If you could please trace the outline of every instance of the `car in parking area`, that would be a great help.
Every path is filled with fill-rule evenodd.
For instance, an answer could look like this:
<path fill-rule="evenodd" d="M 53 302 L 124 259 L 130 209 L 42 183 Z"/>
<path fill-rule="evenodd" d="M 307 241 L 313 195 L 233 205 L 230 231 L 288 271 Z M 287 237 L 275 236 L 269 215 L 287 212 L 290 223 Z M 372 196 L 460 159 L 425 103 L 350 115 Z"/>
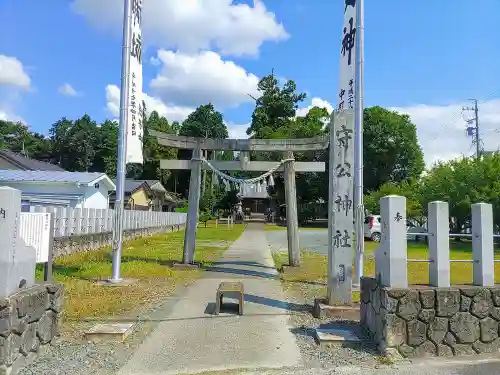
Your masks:
<path fill-rule="evenodd" d="M 364 223 L 364 235 L 365 239 L 369 239 L 374 242 L 380 242 L 381 238 L 381 215 L 366 215 Z M 414 224 L 408 221 L 407 224 L 407 239 L 411 241 L 422 241 L 425 239 L 425 235 L 418 235 L 418 233 L 425 233 L 427 232 L 426 228 L 414 225 Z"/>
<path fill-rule="evenodd" d="M 366 215 L 364 222 L 364 235 L 365 239 L 369 239 L 374 242 L 380 242 L 381 238 L 381 219 L 380 215 Z"/>

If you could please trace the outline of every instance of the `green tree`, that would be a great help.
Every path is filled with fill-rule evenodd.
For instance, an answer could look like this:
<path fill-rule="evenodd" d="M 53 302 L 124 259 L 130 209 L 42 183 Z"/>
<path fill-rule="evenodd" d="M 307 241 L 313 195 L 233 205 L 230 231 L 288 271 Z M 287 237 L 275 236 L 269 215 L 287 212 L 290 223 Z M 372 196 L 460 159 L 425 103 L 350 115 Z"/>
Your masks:
<path fill-rule="evenodd" d="M 421 186 L 417 181 L 410 181 L 406 180 L 398 183 L 388 182 L 381 186 L 379 190 L 371 192 L 370 194 L 365 195 L 364 200 L 365 209 L 374 214 L 380 214 L 380 199 L 385 196 L 390 195 L 398 195 L 405 196 L 407 200 L 406 205 L 407 213 L 407 217 L 419 225 L 423 225 L 425 221 L 426 209 L 424 209 L 422 205 Z"/>
<path fill-rule="evenodd" d="M 223 119 L 223 117 L 221 113 L 215 110 L 213 104 L 209 103 L 209 104 L 200 106 L 193 111 L 182 124 L 181 128 L 179 130 L 179 134 L 185 136 L 208 138 L 214 138 L 219 139 L 228 137 L 228 131 Z"/>
<path fill-rule="evenodd" d="M 171 126 L 166 118 L 161 116 L 154 110 L 143 122 L 144 128 L 144 157 L 145 161 L 143 167 L 142 179 L 156 179 L 161 180 L 162 184 L 167 185 L 168 181 L 172 174 L 172 171 L 162 170 L 160 167 L 160 159 L 177 159 L 177 149 L 170 148 L 165 146 L 159 145 L 157 139 L 154 137 L 149 136 L 149 131 L 152 130 L 170 134 L 175 134 L 175 130 Z"/>
<path fill-rule="evenodd" d="M 228 137 L 228 132 L 227 127 L 224 122 L 222 114 L 215 110 L 214 106 L 210 103 L 209 104 L 200 106 L 188 116 L 179 129 L 179 134 L 183 136 L 220 139 L 224 139 Z M 188 194 L 190 175 L 189 171 L 176 171 L 174 178 L 176 185 L 176 190 L 180 192 L 185 196 Z M 191 158 L 192 150 L 178 150 L 177 158 L 181 160 L 187 160 Z M 207 157 L 212 158 L 211 154 Z M 202 180 L 206 181 L 206 177 Z"/>
<path fill-rule="evenodd" d="M 385 182 L 398 182 L 410 179 L 418 179 L 425 167 L 422 150 L 418 142 L 416 128 L 408 116 L 376 106 L 364 109 L 363 134 L 364 162 L 364 184 L 365 192 L 378 190 Z"/>
<path fill-rule="evenodd" d="M 452 231 L 456 233 L 464 228 L 470 227 L 471 213 L 471 204 L 481 202 L 492 203 L 494 211 L 494 221 L 498 231 L 500 224 L 500 183 L 498 179 L 500 172 L 500 154 L 484 155 L 479 161 L 474 158 L 460 158 L 444 163 L 439 163 L 428 171 L 421 181 L 422 206 L 426 208 L 429 202 L 439 200 L 449 202 L 450 222 Z"/>
<path fill-rule="evenodd" d="M 92 165 L 88 171 L 103 172 L 112 178 L 116 178 L 117 154 L 118 132 L 118 124 L 116 121 L 106 120 L 96 129 L 96 142 L 94 146 L 95 150 L 95 156 Z"/>
<path fill-rule="evenodd" d="M 8 149 L 14 152 L 21 153 L 28 157 L 43 161 L 50 162 L 52 154 L 52 145 L 49 139 L 42 134 L 31 132 L 28 127 L 28 126 L 20 122 L 13 122 L 0 120 L 0 148 Z"/>
<path fill-rule="evenodd" d="M 80 118 L 73 121 L 63 118 L 52 125 L 50 132 L 54 152 L 53 156 L 56 161 L 58 161 L 62 168 L 71 171 L 88 171 L 93 164 L 96 154 L 96 145 L 98 133 L 98 128 L 96 122 L 91 119 L 89 115 L 86 114 Z"/>
<path fill-rule="evenodd" d="M 247 134 L 259 139 L 272 138 L 276 132 L 280 133 L 284 132 L 284 128 L 287 128 L 294 118 L 299 105 L 306 97 L 306 93 L 296 93 L 296 85 L 294 81 L 289 80 L 280 88 L 278 81 L 273 73 L 262 78 L 258 84 L 259 97 L 255 99 L 256 104 L 252 116 L 252 120 L 250 126 L 247 130 Z"/>

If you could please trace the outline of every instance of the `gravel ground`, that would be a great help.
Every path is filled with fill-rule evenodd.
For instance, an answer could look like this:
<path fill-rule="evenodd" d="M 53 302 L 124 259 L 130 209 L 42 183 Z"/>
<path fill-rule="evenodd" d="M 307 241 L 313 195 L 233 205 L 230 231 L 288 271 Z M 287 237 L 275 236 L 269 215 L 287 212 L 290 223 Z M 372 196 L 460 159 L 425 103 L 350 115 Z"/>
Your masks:
<path fill-rule="evenodd" d="M 125 343 L 94 343 L 85 341 L 68 332 L 64 334 L 54 343 L 46 347 L 45 353 L 28 366 L 19 372 L 20 375 L 114 375 L 126 362 L 137 347 L 154 327 L 156 323 L 148 323 L 138 323 L 135 332 L 129 337 Z M 75 327 L 76 332 L 81 332 L 92 325 L 87 323 Z"/>
<path fill-rule="evenodd" d="M 20 371 L 18 375 L 115 375 L 120 368 L 127 362 L 138 347 L 169 312 L 182 296 L 189 285 L 179 285 L 175 295 L 166 298 L 152 310 L 144 311 L 140 314 L 107 319 L 100 321 L 84 322 L 76 324 L 66 323 L 62 331 L 61 337 L 51 344 L 46 346 L 43 354 L 27 367 Z M 94 325 L 100 323 L 115 323 L 113 322 L 127 323 L 136 322 L 133 333 L 128 336 L 125 342 L 105 342 L 93 343 L 83 339 L 83 334 Z"/>
<path fill-rule="evenodd" d="M 331 368 L 341 366 L 363 366 L 374 367 L 380 365 L 379 357 L 373 345 L 364 343 L 360 345 L 345 348 L 341 345 L 331 345 L 320 348 L 314 337 L 314 328 L 348 328 L 358 331 L 359 327 L 358 322 L 314 318 L 310 312 L 292 312 L 290 321 L 306 367 L 321 368 Z M 286 296 L 289 302 L 301 306 L 307 306 L 312 309 L 314 298 L 320 296 L 319 286 L 315 285 L 301 284 L 284 284 Z M 328 239 L 326 230 L 299 230 L 301 248 L 316 252 L 323 255 L 327 254 Z M 281 231 L 266 231 L 266 237 L 272 251 L 287 252 L 287 239 L 285 230 Z"/>
<path fill-rule="evenodd" d="M 302 249 L 316 252 L 320 254 L 327 255 L 328 245 L 328 230 L 299 230 L 299 238 L 300 246 Z M 269 244 L 271 251 L 278 252 L 287 252 L 287 234 L 286 230 L 274 230 L 272 231 L 266 231 L 266 238 Z"/>
<path fill-rule="evenodd" d="M 290 318 L 290 322 L 302 355 L 305 368 L 333 368 L 347 366 L 359 366 L 372 368 L 380 365 L 380 358 L 373 344 L 367 343 L 352 345 L 333 344 L 320 347 L 317 343 L 314 337 L 315 328 L 342 328 L 352 330 L 359 332 L 359 327 L 358 322 L 345 320 L 332 320 L 331 318 L 317 319 L 313 317 L 311 312 L 292 312 Z M 302 285 L 300 290 L 294 286 L 285 288 L 288 302 L 301 306 L 307 306 L 312 309 L 313 300 L 304 298 L 304 294 L 309 295 L 317 295 L 313 290 L 307 291 L 301 290 L 304 288 L 314 288 L 314 286 L 307 286 Z"/>

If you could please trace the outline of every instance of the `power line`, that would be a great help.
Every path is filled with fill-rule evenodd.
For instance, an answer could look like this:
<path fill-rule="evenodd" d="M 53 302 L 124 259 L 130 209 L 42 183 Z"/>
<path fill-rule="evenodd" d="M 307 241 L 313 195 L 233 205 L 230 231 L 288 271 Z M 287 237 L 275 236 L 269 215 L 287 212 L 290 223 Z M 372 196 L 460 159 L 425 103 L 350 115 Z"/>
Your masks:
<path fill-rule="evenodd" d="M 472 145 L 476 145 L 476 158 L 479 158 L 481 156 L 482 148 L 481 146 L 482 142 L 480 137 L 479 124 L 479 118 L 478 99 L 468 99 L 473 102 L 473 106 L 469 106 L 463 107 L 463 111 L 471 111 L 474 113 L 474 117 L 466 120 L 468 126 L 467 129 L 467 136 L 473 137 Z"/>

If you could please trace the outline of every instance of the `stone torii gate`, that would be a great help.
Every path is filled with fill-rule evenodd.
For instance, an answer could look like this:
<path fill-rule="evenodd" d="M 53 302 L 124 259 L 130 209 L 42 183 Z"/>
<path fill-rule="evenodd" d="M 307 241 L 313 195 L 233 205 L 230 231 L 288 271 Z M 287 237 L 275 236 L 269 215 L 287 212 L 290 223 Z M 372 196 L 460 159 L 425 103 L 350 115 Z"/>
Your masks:
<path fill-rule="evenodd" d="M 328 147 L 329 139 L 321 137 L 302 139 L 216 139 L 179 136 L 154 131 L 150 131 L 150 135 L 156 137 L 159 144 L 168 147 L 193 150 L 192 160 L 160 160 L 160 169 L 177 170 L 191 170 L 188 204 L 187 222 L 184 241 L 183 264 L 188 265 L 194 263 L 194 253 L 196 245 L 196 235 L 199 204 L 201 192 L 202 168 L 209 170 L 209 166 L 204 165 L 202 158 L 203 150 L 218 151 L 239 151 L 247 155 L 250 151 L 273 152 L 284 152 L 284 162 L 260 161 L 249 161 L 249 158 L 241 158 L 237 161 L 224 161 L 210 160 L 210 164 L 220 171 L 240 171 L 267 172 L 279 166 L 276 172 L 284 172 L 285 194 L 287 209 L 287 231 L 289 266 L 300 266 L 300 251 L 298 231 L 297 202 L 295 172 L 325 172 L 325 162 L 294 162 L 293 157 L 293 152 L 321 150 Z"/>

